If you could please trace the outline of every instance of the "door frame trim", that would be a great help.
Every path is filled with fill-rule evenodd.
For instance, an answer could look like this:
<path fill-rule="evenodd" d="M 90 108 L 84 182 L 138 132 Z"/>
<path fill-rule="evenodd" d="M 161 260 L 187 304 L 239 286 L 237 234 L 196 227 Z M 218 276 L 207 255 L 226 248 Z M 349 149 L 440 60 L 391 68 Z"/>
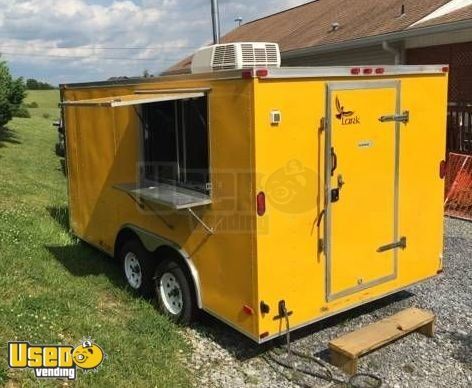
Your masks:
<path fill-rule="evenodd" d="M 326 116 L 325 123 L 325 183 L 324 198 L 325 206 L 324 229 L 324 251 L 326 260 L 325 277 L 326 298 L 327 302 L 347 296 L 359 291 L 396 279 L 398 275 L 398 249 L 393 250 L 393 274 L 346 289 L 337 293 L 332 293 L 331 275 L 332 269 L 331 244 L 332 237 L 331 206 L 331 180 L 332 160 L 331 156 L 332 138 L 332 117 L 331 100 L 333 91 L 364 89 L 396 89 L 395 114 L 399 114 L 401 110 L 401 80 L 386 80 L 384 81 L 326 82 L 325 103 Z M 394 241 L 398 241 L 399 233 L 399 175 L 400 153 L 400 123 L 395 121 L 394 148 L 394 234 Z"/>

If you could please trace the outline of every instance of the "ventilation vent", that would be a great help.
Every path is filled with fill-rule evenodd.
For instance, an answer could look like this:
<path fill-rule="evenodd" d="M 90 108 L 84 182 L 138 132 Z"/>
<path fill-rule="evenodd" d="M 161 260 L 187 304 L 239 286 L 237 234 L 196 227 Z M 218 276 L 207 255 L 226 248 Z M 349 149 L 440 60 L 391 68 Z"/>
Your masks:
<path fill-rule="evenodd" d="M 199 50 L 194 56 L 192 63 L 192 73 L 199 73 L 223 70 L 230 70 L 260 67 L 280 67 L 280 54 L 278 45 L 274 43 L 246 42 L 242 43 L 237 43 L 223 44 L 206 47 Z"/>
<path fill-rule="evenodd" d="M 270 62 L 277 62 L 279 59 L 280 54 L 279 53 L 279 49 L 277 45 L 273 44 L 266 44 L 267 61 Z"/>
<path fill-rule="evenodd" d="M 247 63 L 251 63 L 255 61 L 253 45 L 249 44 L 241 44 L 242 53 L 243 59 L 243 61 Z"/>
<path fill-rule="evenodd" d="M 255 54 L 255 58 L 256 62 L 261 63 L 267 62 L 267 57 L 265 48 L 255 48 L 254 50 Z"/>
<path fill-rule="evenodd" d="M 236 62 L 236 50 L 234 45 L 221 45 L 215 47 L 214 55 L 213 58 L 212 69 L 215 70 L 234 69 Z"/>

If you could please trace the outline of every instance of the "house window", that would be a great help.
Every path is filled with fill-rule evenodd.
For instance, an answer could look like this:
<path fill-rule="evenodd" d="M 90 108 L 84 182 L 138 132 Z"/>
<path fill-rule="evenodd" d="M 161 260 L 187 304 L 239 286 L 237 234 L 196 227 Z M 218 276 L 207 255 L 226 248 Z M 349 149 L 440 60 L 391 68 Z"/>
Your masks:
<path fill-rule="evenodd" d="M 170 101 L 156 102 L 142 105 L 144 166 L 143 177 L 147 183 L 166 183 L 183 187 L 205 193 L 209 193 L 209 161 L 208 138 L 208 105 L 206 96 L 197 98 Z"/>

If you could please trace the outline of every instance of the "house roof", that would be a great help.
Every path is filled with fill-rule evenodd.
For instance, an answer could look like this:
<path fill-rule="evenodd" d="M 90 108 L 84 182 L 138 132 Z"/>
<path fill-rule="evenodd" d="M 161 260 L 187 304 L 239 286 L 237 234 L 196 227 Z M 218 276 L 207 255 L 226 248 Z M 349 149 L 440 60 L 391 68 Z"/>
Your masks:
<path fill-rule="evenodd" d="M 461 21 L 463 20 L 472 19 L 472 5 L 470 5 L 452 12 L 442 16 L 419 23 L 413 27 L 424 27 L 428 26 L 444 24 Z"/>
<path fill-rule="evenodd" d="M 221 38 L 222 43 L 249 41 L 275 42 L 279 44 L 282 53 L 288 53 L 307 48 L 334 44 L 391 33 L 408 30 L 411 26 L 450 1 L 448 0 L 340 0 L 317 0 L 244 24 Z M 446 15 L 417 24 L 414 28 L 418 28 L 460 20 L 462 9 Z M 190 56 L 168 69 L 165 73 L 175 73 L 186 71 L 192 62 Z M 340 27 L 333 31 L 332 23 L 338 23 Z M 402 15 L 402 6 L 405 7 Z"/>

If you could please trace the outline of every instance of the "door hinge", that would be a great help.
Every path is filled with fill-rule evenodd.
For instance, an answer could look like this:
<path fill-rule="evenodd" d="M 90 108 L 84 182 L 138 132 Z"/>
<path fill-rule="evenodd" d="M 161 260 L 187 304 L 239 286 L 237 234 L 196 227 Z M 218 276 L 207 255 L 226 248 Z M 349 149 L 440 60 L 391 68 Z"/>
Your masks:
<path fill-rule="evenodd" d="M 400 122 L 405 123 L 409 122 L 410 116 L 410 115 L 409 111 L 404 111 L 402 114 L 386 115 L 380 117 L 379 120 L 381 122 Z"/>
<path fill-rule="evenodd" d="M 407 241 L 406 237 L 401 237 L 401 239 L 397 242 L 382 246 L 377 249 L 377 252 L 380 253 L 384 252 L 398 248 L 405 249 L 407 245 Z"/>
<path fill-rule="evenodd" d="M 326 121 L 325 117 L 322 117 L 320 120 L 320 129 L 319 127 L 320 132 L 322 132 L 326 130 Z"/>

